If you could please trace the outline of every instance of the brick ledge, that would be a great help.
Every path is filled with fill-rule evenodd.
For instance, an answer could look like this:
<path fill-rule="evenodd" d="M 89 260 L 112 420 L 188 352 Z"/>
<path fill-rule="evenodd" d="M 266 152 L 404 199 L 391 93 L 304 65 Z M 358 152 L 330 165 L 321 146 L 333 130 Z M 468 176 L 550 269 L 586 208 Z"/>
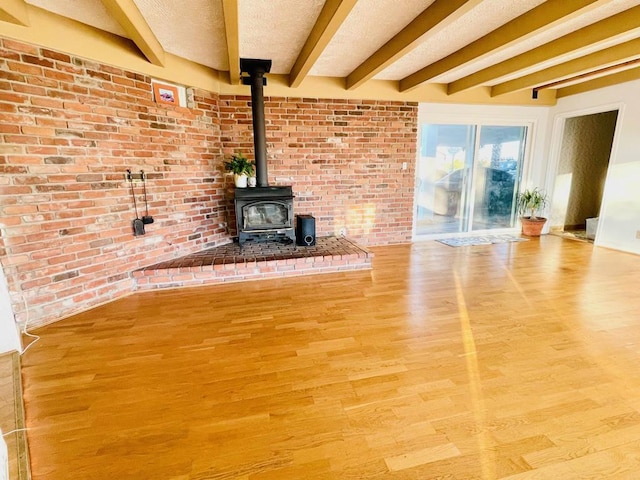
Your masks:
<path fill-rule="evenodd" d="M 315 246 L 309 247 L 297 247 L 276 242 L 248 243 L 241 250 L 237 244 L 230 243 L 164 262 L 148 266 L 133 272 L 137 290 L 203 285 L 290 276 L 296 276 L 321 273 L 371 269 L 373 254 L 353 241 L 343 237 L 319 237 Z"/>

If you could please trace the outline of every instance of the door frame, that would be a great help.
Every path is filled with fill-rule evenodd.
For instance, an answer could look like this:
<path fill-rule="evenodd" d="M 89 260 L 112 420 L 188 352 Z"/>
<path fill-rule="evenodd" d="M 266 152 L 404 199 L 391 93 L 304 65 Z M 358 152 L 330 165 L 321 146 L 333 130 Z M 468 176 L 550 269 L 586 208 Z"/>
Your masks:
<path fill-rule="evenodd" d="M 546 177 L 546 160 L 543 150 L 545 143 L 546 126 L 549 111 L 549 107 L 529 107 L 493 106 L 489 109 L 482 105 L 440 104 L 420 103 L 418 109 L 418 119 L 416 145 L 416 168 L 420 158 L 422 125 L 427 124 L 527 126 L 527 135 L 523 162 L 520 180 L 520 185 L 525 186 L 533 184 L 542 185 Z M 518 225 L 511 228 L 442 234 L 424 234 L 418 235 L 416 231 L 416 218 L 418 186 L 416 180 L 414 187 L 414 192 L 412 216 L 412 241 L 433 240 L 446 237 L 459 237 L 483 235 L 488 233 L 495 234 L 514 233 L 520 230 Z"/>
<path fill-rule="evenodd" d="M 19 326 L 16 321 L 12 307 L 7 281 L 2 267 L 0 264 L 0 353 L 15 351 L 22 352 L 22 347 L 19 330 Z"/>
<path fill-rule="evenodd" d="M 560 157 L 564 135 L 566 121 L 572 118 L 607 112 L 616 110 L 618 112 L 609 160 L 601 202 L 600 213 L 600 220 L 598 223 L 595 234 L 594 245 L 599 245 L 598 235 L 606 215 L 607 198 L 611 163 L 611 159 L 616 157 L 619 143 L 620 133 L 625 106 L 621 101 L 608 104 L 600 105 L 583 109 L 574 110 L 556 114 L 553 120 L 553 127 L 550 142 L 548 171 L 549 175 L 547 176 L 546 189 L 551 200 L 551 208 L 549 220 L 545 228 L 550 229 L 557 220 L 554 220 L 554 215 L 560 215 L 553 212 L 553 196 L 556 185 L 556 181 L 560 164 Z M 566 212 L 563 212 L 563 219 Z"/>

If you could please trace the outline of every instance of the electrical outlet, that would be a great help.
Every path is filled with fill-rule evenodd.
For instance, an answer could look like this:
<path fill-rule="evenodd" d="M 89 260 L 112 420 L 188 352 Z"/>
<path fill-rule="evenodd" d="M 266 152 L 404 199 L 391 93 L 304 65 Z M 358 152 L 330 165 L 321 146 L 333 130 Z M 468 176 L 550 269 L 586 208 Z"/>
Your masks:
<path fill-rule="evenodd" d="M 341 228 L 339 231 L 339 235 L 344 237 L 345 235 L 346 237 L 346 228 Z"/>
<path fill-rule="evenodd" d="M 403 162 L 402 165 L 402 170 L 407 170 L 408 165 L 407 162 Z"/>

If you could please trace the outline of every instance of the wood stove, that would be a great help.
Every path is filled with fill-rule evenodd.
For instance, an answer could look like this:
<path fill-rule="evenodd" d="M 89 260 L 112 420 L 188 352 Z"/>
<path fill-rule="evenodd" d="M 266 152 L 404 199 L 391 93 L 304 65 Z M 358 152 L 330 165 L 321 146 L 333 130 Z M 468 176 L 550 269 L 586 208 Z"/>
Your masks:
<path fill-rule="evenodd" d="M 293 222 L 293 195 L 291 186 L 271 186 L 269 187 L 261 187 L 236 189 L 234 200 L 238 235 L 238 240 L 240 247 L 247 241 L 267 241 L 271 240 L 295 243 L 295 234 Z"/>
<path fill-rule="evenodd" d="M 253 136 L 254 140 L 257 187 L 241 188 L 236 188 L 234 199 L 238 240 L 240 247 L 247 241 L 261 241 L 276 240 L 295 243 L 295 237 L 293 209 L 293 195 L 291 186 L 269 186 L 268 181 L 266 154 L 266 128 L 265 121 L 263 88 L 266 83 L 265 73 L 269 73 L 271 66 L 271 60 L 241 58 L 240 63 L 243 84 L 251 86 Z"/>

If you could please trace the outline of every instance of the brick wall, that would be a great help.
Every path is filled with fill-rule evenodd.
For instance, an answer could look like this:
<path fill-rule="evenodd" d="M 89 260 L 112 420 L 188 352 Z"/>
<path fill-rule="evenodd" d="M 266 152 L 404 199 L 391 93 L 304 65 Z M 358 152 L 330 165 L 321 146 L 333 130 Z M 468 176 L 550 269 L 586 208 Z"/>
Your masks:
<path fill-rule="evenodd" d="M 349 237 L 363 244 L 372 245 L 409 242 L 411 238 L 417 135 L 417 104 L 406 102 L 265 97 L 265 105 L 268 169 L 270 185 L 292 184 L 295 192 L 295 212 L 315 215 L 318 235 L 339 234 L 343 229 Z M 253 148 L 250 96 L 219 96 L 221 136 L 224 152 L 228 154 L 239 150 L 251 157 Z"/>
<path fill-rule="evenodd" d="M 22 43 L 0 38 L 0 258 L 10 287 L 13 309 L 19 321 L 38 326 L 132 292 L 132 270 L 231 240 L 226 227 L 230 179 L 219 171 L 223 155 L 240 150 L 252 157 L 253 147 L 249 96 L 220 96 L 200 90 L 189 90 L 189 109 L 153 103 L 149 77 Z M 416 103 L 266 97 L 269 178 L 272 184 L 292 184 L 296 195 L 295 212 L 315 214 L 319 236 L 345 231 L 349 237 L 367 245 L 406 242 L 411 238 L 417 111 Z M 133 237 L 131 223 L 135 215 L 125 170 L 146 171 L 150 213 L 155 219 L 144 236 Z M 137 184 L 138 206 L 142 201 L 141 188 Z"/>
<path fill-rule="evenodd" d="M 149 77 L 44 49 L 3 39 L 0 50 L 0 195 L 3 264 L 12 294 L 13 308 L 19 320 L 40 324 L 128 293 L 133 289 L 130 271 L 156 261 L 202 249 L 205 245 L 229 241 L 225 229 L 219 226 L 225 221 L 222 207 L 223 187 L 221 175 L 216 170 L 221 161 L 217 105 L 217 96 L 203 91 L 191 92 L 192 108 L 165 106 L 153 102 Z M 126 169 L 146 171 L 150 214 L 155 218 L 145 236 L 133 237 L 131 224 L 135 216 L 130 190 L 124 176 Z M 142 202 L 141 187 L 137 185 L 139 210 Z"/>

